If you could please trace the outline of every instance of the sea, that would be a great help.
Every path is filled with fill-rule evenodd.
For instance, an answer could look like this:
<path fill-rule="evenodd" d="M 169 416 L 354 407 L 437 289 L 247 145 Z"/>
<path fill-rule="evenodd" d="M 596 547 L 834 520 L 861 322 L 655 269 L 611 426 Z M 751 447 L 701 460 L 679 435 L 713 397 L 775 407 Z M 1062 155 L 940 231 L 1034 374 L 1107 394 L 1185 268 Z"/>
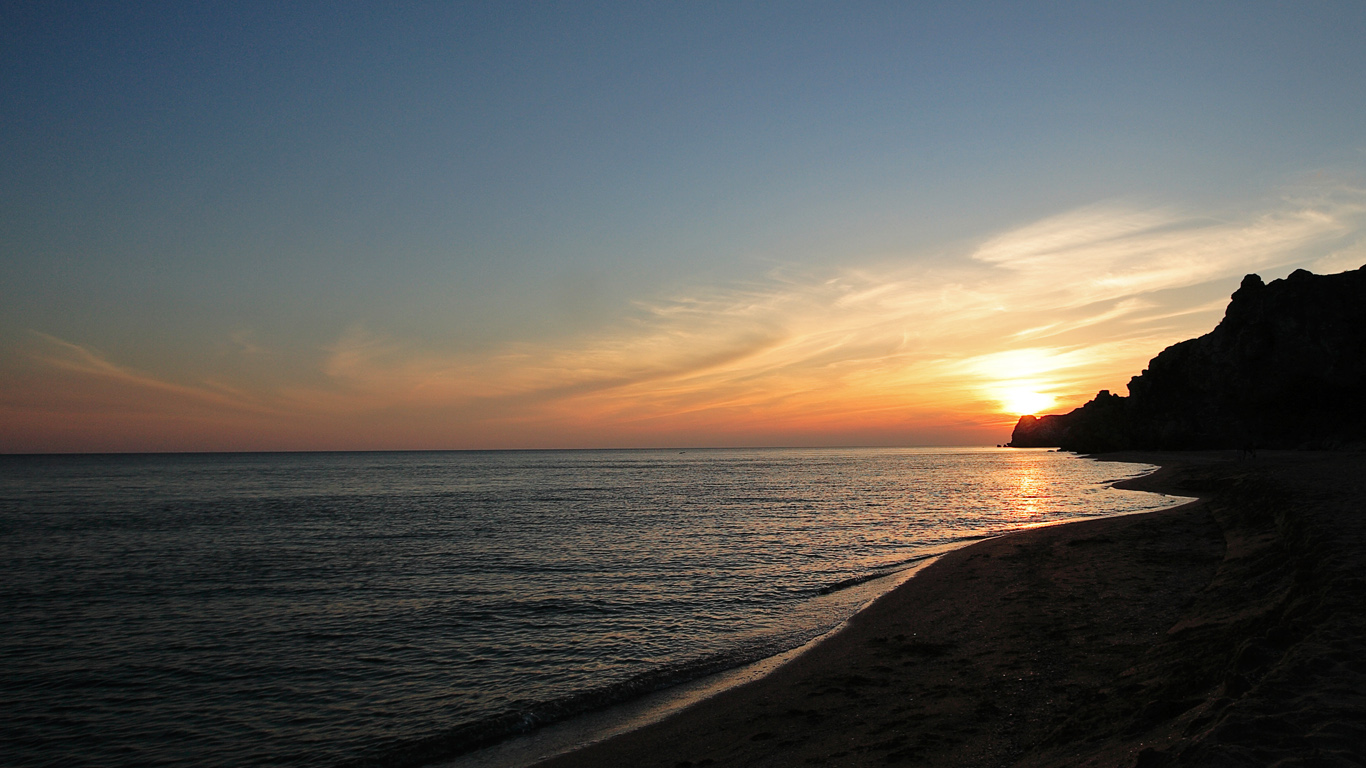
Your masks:
<path fill-rule="evenodd" d="M 990 448 L 871 448 L 0 456 L 0 751 L 11 766 L 407 766 L 442 761 L 576 717 L 796 648 L 833 629 L 910 569 L 951 548 L 1023 528 L 1167 507 L 1183 500 L 1110 487 L 1153 467 L 1097 461 L 1055 451 Z"/>

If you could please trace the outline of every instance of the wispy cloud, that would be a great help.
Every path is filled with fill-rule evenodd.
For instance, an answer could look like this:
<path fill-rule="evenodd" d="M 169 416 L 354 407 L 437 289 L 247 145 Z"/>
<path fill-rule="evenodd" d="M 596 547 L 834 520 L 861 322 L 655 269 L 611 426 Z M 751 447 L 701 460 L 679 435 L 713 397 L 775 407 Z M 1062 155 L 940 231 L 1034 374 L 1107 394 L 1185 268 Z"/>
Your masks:
<path fill-rule="evenodd" d="M 1181 321 L 1215 314 L 1226 300 L 1227 286 L 1215 301 L 1203 296 L 1194 307 L 1171 307 L 1156 298 L 1161 292 L 1235 280 L 1244 273 L 1298 263 L 1360 226 L 1361 205 L 1315 206 L 1301 204 L 1242 218 L 1197 217 L 1170 210 L 1095 205 L 990 237 L 962 261 L 936 267 L 884 265 L 821 275 L 774 274 L 768 284 L 740 286 L 640 305 L 641 317 L 606 334 L 565 347 L 522 345 L 495 378 L 523 392 L 542 391 L 550 400 L 598 396 L 592 407 L 616 414 L 669 414 L 678 410 L 747 406 L 778 409 L 793 417 L 829 409 L 947 407 L 946 391 L 965 399 L 1000 382 L 1018 380 L 1020 353 L 1047 364 L 1026 377 L 1061 394 L 1103 378 L 1128 380 L 1105 366 L 1142 360 L 1189 331 Z M 605 382 L 601 389 L 527 386 L 538 380 Z M 730 348 L 737 339 L 763 340 L 737 355 L 707 354 Z M 1066 336 L 1068 341 L 1040 348 L 1039 341 Z M 685 360 L 710 360 L 706 366 L 686 365 Z"/>
<path fill-rule="evenodd" d="M 840 430 L 867 436 L 890 425 L 926 425 L 962 435 L 998 432 L 1011 416 L 999 412 L 1009 393 L 1028 388 L 1072 406 L 1101 387 L 1118 388 L 1164 345 L 1209 329 L 1242 274 L 1302 264 L 1349 262 L 1360 254 L 1364 196 L 1338 196 L 1329 202 L 1292 203 L 1249 216 L 1199 216 L 1171 209 L 1097 204 L 990 236 L 955 260 L 884 262 L 822 272 L 784 269 L 752 283 L 699 287 L 691 293 L 639 300 L 629 314 L 595 332 L 552 343 L 528 339 L 478 353 L 451 353 L 353 326 L 317 355 L 314 378 L 288 381 L 267 389 L 229 373 L 189 383 L 120 365 L 84 346 L 43 334 L 43 358 L 52 369 L 123 385 L 160 397 L 230 412 L 270 413 L 297 425 L 348 423 L 392 424 L 446 443 L 558 434 L 601 444 L 691 433 L 699 442 L 724 430 L 770 435 Z M 262 348 L 245 332 L 232 337 L 239 350 L 260 360 Z"/>
<path fill-rule="evenodd" d="M 114 363 L 101 354 L 86 347 L 37 331 L 30 332 L 43 345 L 34 354 L 39 360 L 54 368 L 83 376 L 124 385 L 132 390 L 172 398 L 183 403 L 191 403 L 217 410 L 223 409 L 264 414 L 277 412 L 272 408 L 258 401 L 244 391 L 224 384 L 207 382 L 201 385 L 188 385 L 167 380 Z"/>
<path fill-rule="evenodd" d="M 230 340 L 238 353 L 248 355 L 258 355 L 269 354 L 269 350 L 256 343 L 253 332 L 249 330 L 240 330 L 230 334 Z"/>
<path fill-rule="evenodd" d="M 1201 283 L 1238 273 L 1269 268 L 1306 259 L 1306 251 L 1341 237 L 1358 225 L 1361 205 L 1316 206 L 1299 205 L 1242 219 L 1217 219 L 1186 216 L 1170 210 L 1132 210 L 1114 206 L 1094 206 L 1054 217 L 993 237 L 976 250 L 972 258 L 1014 274 L 1000 283 L 1032 306 L 1044 306 L 1056 310 Z"/>
<path fill-rule="evenodd" d="M 1361 237 L 1344 247 L 1335 251 L 1313 262 L 1311 270 L 1321 274 L 1338 272 L 1357 269 L 1366 266 L 1366 237 Z"/>

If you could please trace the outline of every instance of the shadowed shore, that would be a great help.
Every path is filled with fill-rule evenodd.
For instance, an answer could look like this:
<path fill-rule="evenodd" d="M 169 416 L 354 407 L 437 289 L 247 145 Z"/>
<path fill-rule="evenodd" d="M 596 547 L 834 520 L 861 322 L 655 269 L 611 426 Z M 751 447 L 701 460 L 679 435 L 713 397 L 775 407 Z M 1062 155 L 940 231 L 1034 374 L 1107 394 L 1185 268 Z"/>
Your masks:
<path fill-rule="evenodd" d="M 1161 464 L 1163 469 L 1126 487 L 1202 497 L 1200 501 L 1159 512 L 1046 527 L 986 541 L 951 553 L 852 619 L 847 628 L 768 677 L 717 696 L 656 724 L 539 764 L 548 768 L 587 766 L 772 766 L 821 765 L 1040 766 L 1085 765 L 1317 766 L 1366 764 L 1366 578 L 1366 453 L 1286 453 L 1239 461 L 1233 453 L 1116 454 L 1105 458 Z"/>

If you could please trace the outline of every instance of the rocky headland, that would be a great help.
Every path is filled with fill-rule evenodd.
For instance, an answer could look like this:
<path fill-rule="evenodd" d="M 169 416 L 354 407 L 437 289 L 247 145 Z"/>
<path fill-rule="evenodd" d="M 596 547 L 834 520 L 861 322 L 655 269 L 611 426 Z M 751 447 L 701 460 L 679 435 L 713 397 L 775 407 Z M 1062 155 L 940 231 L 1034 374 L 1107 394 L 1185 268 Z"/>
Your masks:
<path fill-rule="evenodd" d="M 1021 417 L 1008 444 L 1013 447 L 1056 447 L 1086 453 L 1129 450 L 1366 448 L 1366 266 L 1362 269 L 1331 275 L 1316 275 L 1302 269 L 1266 284 L 1257 274 L 1247 275 L 1233 296 L 1222 321 L 1208 334 L 1170 346 L 1150 361 L 1148 368 L 1130 380 L 1128 397 L 1101 391 L 1093 400 L 1067 414 Z"/>

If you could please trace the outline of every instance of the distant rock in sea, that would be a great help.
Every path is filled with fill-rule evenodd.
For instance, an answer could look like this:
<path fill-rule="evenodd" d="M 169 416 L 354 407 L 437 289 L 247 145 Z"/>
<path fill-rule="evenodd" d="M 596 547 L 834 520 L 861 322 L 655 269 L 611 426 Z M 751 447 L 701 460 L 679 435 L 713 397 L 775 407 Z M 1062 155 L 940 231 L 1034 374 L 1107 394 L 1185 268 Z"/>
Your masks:
<path fill-rule="evenodd" d="M 1130 380 L 1128 398 L 1102 391 L 1091 401 L 1065 415 L 1022 416 L 1011 435 L 1010 447 L 1054 447 L 1088 453 L 1130 449 L 1283 448 L 1366 448 L 1366 267 L 1338 274 L 1317 276 L 1303 269 L 1265 285 L 1259 275 L 1248 274 L 1232 297 L 1222 322 L 1209 334 L 1173 345 L 1151 360 L 1147 369 Z"/>

